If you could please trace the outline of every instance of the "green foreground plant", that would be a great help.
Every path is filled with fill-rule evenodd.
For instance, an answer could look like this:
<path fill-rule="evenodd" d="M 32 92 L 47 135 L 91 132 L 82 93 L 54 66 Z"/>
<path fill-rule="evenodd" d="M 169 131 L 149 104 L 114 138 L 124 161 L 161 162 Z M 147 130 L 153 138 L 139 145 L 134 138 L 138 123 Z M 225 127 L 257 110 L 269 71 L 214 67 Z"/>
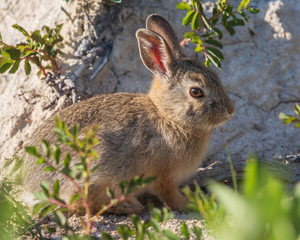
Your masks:
<path fill-rule="evenodd" d="M 0 33 L 0 73 L 3 73 L 9 70 L 9 73 L 13 74 L 19 69 L 20 62 L 24 60 L 25 64 L 25 69 L 26 75 L 30 74 L 31 70 L 31 63 L 36 65 L 39 69 L 38 74 L 39 77 L 42 73 L 44 77 L 48 76 L 46 70 L 51 70 L 53 75 L 60 74 L 60 70 L 57 63 L 57 55 L 63 52 L 57 48 L 57 44 L 63 41 L 63 39 L 60 33 L 63 24 L 58 25 L 54 28 L 50 28 L 47 26 L 42 27 L 44 34 L 43 36 L 40 30 L 36 30 L 30 34 L 24 28 L 17 24 L 14 24 L 12 27 L 16 29 L 22 33 L 26 38 L 26 42 L 21 42 L 15 45 L 10 45 L 4 42 Z M 47 62 L 46 67 L 43 62 Z"/>
<path fill-rule="evenodd" d="M 223 33 L 218 25 L 222 25 L 227 30 L 231 36 L 235 34 L 235 26 L 243 26 L 248 19 L 246 12 L 249 12 L 255 14 L 259 12 L 259 10 L 249 6 L 250 0 L 242 0 L 239 5 L 236 11 L 233 10 L 233 7 L 228 0 L 218 0 L 217 5 L 213 9 L 212 16 L 208 17 L 205 12 L 202 3 L 198 0 L 192 0 L 192 4 L 191 6 L 186 2 L 182 2 L 177 5 L 178 9 L 188 11 L 182 21 L 182 25 L 191 25 L 191 31 L 184 34 L 185 40 L 181 41 L 181 46 L 183 46 L 189 41 L 193 42 L 196 45 L 195 52 L 200 52 L 204 54 L 205 58 L 205 65 L 210 66 L 212 62 L 217 68 L 221 69 L 221 62 L 225 59 L 220 49 L 222 49 L 223 45 L 220 41 L 223 37 Z M 237 17 L 239 14 L 241 18 Z"/>
<path fill-rule="evenodd" d="M 0 189 L 0 240 L 12 239 L 16 239 L 20 236 L 29 235 L 36 239 L 43 239 L 41 231 L 30 216 L 27 213 L 24 208 L 19 202 L 15 200 L 13 196 L 10 194 L 11 188 L 8 183 L 2 182 Z"/>
<path fill-rule="evenodd" d="M 296 128 L 300 128 L 300 107 L 297 103 L 295 104 L 293 109 L 296 114 L 296 116 L 288 115 L 284 113 L 281 112 L 279 115 L 279 117 L 282 121 L 282 123 L 287 124 L 294 124 L 292 123 L 296 124 L 293 126 Z"/>

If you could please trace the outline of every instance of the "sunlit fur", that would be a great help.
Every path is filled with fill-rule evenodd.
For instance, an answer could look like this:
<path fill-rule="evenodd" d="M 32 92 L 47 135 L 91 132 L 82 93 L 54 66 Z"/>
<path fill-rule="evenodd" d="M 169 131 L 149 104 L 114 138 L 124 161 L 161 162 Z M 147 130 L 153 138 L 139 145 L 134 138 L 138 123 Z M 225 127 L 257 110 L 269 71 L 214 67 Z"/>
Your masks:
<path fill-rule="evenodd" d="M 96 149 L 100 158 L 92 164 L 101 166 L 91 176 L 89 198 L 90 206 L 94 212 L 100 209 L 102 205 L 109 202 L 106 192 L 107 186 L 115 192 L 116 196 L 120 195 L 119 183 L 125 180 L 129 181 L 136 176 L 144 175 L 144 177 L 156 176 L 156 181 L 147 186 L 144 190 L 156 195 L 166 204 L 175 210 L 182 210 L 186 208 L 187 198 L 179 191 L 178 186 L 195 172 L 201 163 L 209 145 L 212 129 L 229 120 L 233 115 L 234 107 L 216 74 L 195 60 L 187 58 L 182 55 L 176 35 L 166 20 L 156 15 L 150 15 L 147 20 L 147 29 L 139 29 L 136 34 L 138 41 L 141 58 L 146 67 L 155 74 L 149 94 L 139 94 L 119 93 L 96 96 L 68 107 L 58 112 L 58 116 L 72 129 L 76 123 L 80 123 L 80 136 L 83 136 L 83 128 L 98 125 L 97 136 L 100 142 Z M 36 165 L 34 157 L 26 156 L 27 170 L 25 174 L 24 188 L 31 193 L 39 189 L 39 184 L 44 180 L 53 183 L 58 177 L 61 181 L 61 193 L 67 201 L 76 191 L 75 187 L 60 174 L 51 172 L 42 172 L 42 165 Z M 57 138 L 53 132 L 54 125 L 53 117 L 43 123 L 33 134 L 26 144 L 39 146 L 41 137 L 55 144 Z M 143 207 L 136 197 L 132 196 L 109 211 L 117 213 L 129 213 L 142 211 Z M 190 87 L 200 87 L 204 93 L 203 98 L 193 98 L 189 93 Z M 73 163 L 79 160 L 77 155 L 70 148 L 62 146 L 62 153 L 70 151 Z M 77 208 L 82 202 L 78 202 L 73 207 Z M 158 52 L 153 60 L 152 54 Z"/>

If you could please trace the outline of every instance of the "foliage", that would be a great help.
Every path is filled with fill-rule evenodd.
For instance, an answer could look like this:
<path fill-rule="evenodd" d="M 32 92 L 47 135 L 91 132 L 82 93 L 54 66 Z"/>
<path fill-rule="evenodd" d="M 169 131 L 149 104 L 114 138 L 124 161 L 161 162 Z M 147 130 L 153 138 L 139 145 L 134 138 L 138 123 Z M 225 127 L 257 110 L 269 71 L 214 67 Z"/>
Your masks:
<path fill-rule="evenodd" d="M 285 189 L 284 184 L 274 177 L 262 163 L 258 161 L 257 156 L 249 158 L 249 162 L 246 166 L 244 180 L 241 192 L 237 193 L 231 188 L 221 184 L 214 183 L 209 186 L 214 196 L 209 199 L 198 190 L 194 194 L 188 191 L 192 203 L 193 209 L 200 212 L 207 222 L 207 226 L 213 230 L 213 234 L 219 239 L 242 240 L 259 239 L 272 240 L 299 239 L 300 235 L 300 229 L 299 225 L 300 217 L 300 185 L 298 184 L 293 193 L 288 193 Z M 199 195 L 201 199 L 199 202 Z"/>
<path fill-rule="evenodd" d="M 60 33 L 62 26 L 62 24 L 55 26 L 57 27 L 52 29 L 47 26 L 43 26 L 42 30 L 44 34 L 42 34 L 40 30 L 36 30 L 30 34 L 23 28 L 20 25 L 14 24 L 13 27 L 22 33 L 26 38 L 26 42 L 20 42 L 14 46 L 4 43 L 0 33 L 0 73 L 3 73 L 9 70 L 9 73 L 13 74 L 19 69 L 20 62 L 24 60 L 25 65 L 25 71 L 27 75 L 31 73 L 31 63 L 36 65 L 39 69 L 38 74 L 39 77 L 42 73 L 45 78 L 47 76 L 46 69 L 50 70 L 54 73 L 60 74 L 60 70 L 57 64 L 56 58 L 58 54 L 63 53 L 57 48 L 57 44 L 61 42 L 63 39 Z M 47 66 L 44 66 L 43 62 L 47 62 Z"/>
<path fill-rule="evenodd" d="M 300 126 L 300 106 L 296 103 L 293 108 L 296 114 L 296 117 L 291 115 L 287 115 L 283 113 L 281 113 L 279 114 L 279 118 L 282 119 L 282 123 L 287 124 L 295 123 L 294 127 L 299 128 Z"/>
<path fill-rule="evenodd" d="M 219 50 L 223 48 L 223 44 L 219 41 L 223 38 L 222 30 L 217 26 L 220 24 L 228 31 L 230 35 L 234 35 L 235 31 L 234 27 L 239 26 L 243 26 L 245 21 L 249 21 L 246 12 L 247 11 L 254 14 L 259 13 L 259 9 L 255 9 L 251 7 L 248 7 L 250 0 L 242 0 L 238 7 L 237 11 L 233 11 L 233 6 L 227 2 L 229 0 L 218 0 L 217 6 L 213 7 L 213 12 L 211 17 L 208 17 L 204 11 L 200 0 L 192 0 L 192 6 L 185 2 L 182 2 L 177 5 L 177 9 L 188 11 L 182 21 L 182 25 L 191 25 L 191 31 L 184 34 L 185 40 L 181 42 L 182 47 L 188 40 L 196 44 L 195 52 L 200 52 L 204 54 L 205 58 L 205 65 L 210 66 L 212 62 L 216 67 L 221 68 L 221 63 L 224 59 L 223 53 Z M 236 16 L 239 14 L 240 18 Z"/>
<path fill-rule="evenodd" d="M 29 235 L 35 239 L 43 239 L 39 228 L 35 224 L 31 217 L 27 213 L 22 205 L 14 199 L 10 192 L 11 190 L 9 184 L 4 181 L 1 185 L 0 190 L 0 239 L 16 239 L 20 236 Z"/>
<path fill-rule="evenodd" d="M 90 180 L 91 174 L 100 166 L 93 164 L 94 160 L 98 159 L 98 154 L 93 148 L 98 145 L 99 141 L 96 137 L 97 127 L 94 127 L 89 131 L 86 127 L 84 140 L 80 140 L 78 136 L 79 132 L 79 125 L 76 125 L 71 133 L 65 123 L 56 117 L 55 123 L 56 127 L 54 131 L 58 136 L 57 144 L 52 145 L 46 140 L 41 141 L 44 154 L 40 153 L 37 147 L 33 146 L 28 146 L 24 149 L 31 155 L 37 158 L 37 164 L 45 164 L 44 171 L 55 171 L 63 174 L 65 178 L 73 184 L 77 191 L 67 204 L 60 196 L 60 184 L 59 179 L 55 181 L 51 190 L 48 182 L 42 182 L 41 186 L 42 192 L 35 192 L 35 197 L 40 201 L 33 207 L 33 214 L 39 214 L 39 218 L 43 218 L 52 212 L 54 220 L 59 228 L 64 229 L 66 233 L 65 239 L 72 239 L 76 236 L 68 224 L 64 212 L 79 210 L 72 208 L 72 204 L 77 201 L 81 200 L 83 204 L 86 214 L 86 223 L 81 221 L 83 229 L 85 229 L 86 236 L 91 236 L 92 218 L 90 210 L 88 193 L 89 193 Z M 133 178 L 130 182 L 123 181 L 120 185 L 123 194 L 119 198 L 114 198 L 114 193 L 108 189 L 107 193 L 111 200 L 109 204 L 100 209 L 96 216 L 100 215 L 110 208 L 123 201 L 128 197 L 136 193 L 137 190 L 155 180 L 153 177 L 144 179 L 143 176 Z M 80 157 L 80 161 L 71 165 L 71 155 L 68 151 L 63 157 L 60 145 L 67 145 Z M 51 232 L 56 231 L 55 227 L 46 229 Z M 83 178 L 83 186 L 79 185 L 79 180 Z"/>

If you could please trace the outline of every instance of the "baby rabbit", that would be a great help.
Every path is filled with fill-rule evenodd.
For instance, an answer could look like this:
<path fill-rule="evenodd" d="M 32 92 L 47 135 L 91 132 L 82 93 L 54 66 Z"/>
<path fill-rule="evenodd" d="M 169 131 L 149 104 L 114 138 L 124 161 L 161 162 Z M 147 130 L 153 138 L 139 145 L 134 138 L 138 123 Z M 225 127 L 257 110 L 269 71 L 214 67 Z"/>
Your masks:
<path fill-rule="evenodd" d="M 209 144 L 212 130 L 229 120 L 233 116 L 234 106 L 216 74 L 195 59 L 185 57 L 181 51 L 179 42 L 170 24 L 163 18 L 157 15 L 150 15 L 146 21 L 146 29 L 139 29 L 136 33 L 141 58 L 144 64 L 154 75 L 152 86 L 148 94 L 141 94 L 119 93 L 100 95 L 70 106 L 58 112 L 58 116 L 72 129 L 76 123 L 80 124 L 81 134 L 85 127 L 99 126 L 97 136 L 101 143 L 96 148 L 100 158 L 94 163 L 101 166 L 91 175 L 89 198 L 92 210 L 96 211 L 109 202 L 106 192 L 107 187 L 111 188 L 116 195 L 120 194 L 119 185 L 121 181 L 130 181 L 133 177 L 143 175 L 147 177 L 156 176 L 156 180 L 142 190 L 153 194 L 174 210 L 185 210 L 188 201 L 178 188 L 179 184 L 193 174 L 201 163 Z M 44 180 L 52 183 L 61 176 L 54 172 L 43 172 L 41 166 L 35 164 L 36 159 L 27 156 L 28 171 L 25 182 L 25 186 L 30 193 L 39 189 L 39 183 Z M 53 133 L 54 125 L 53 117 L 38 128 L 30 142 L 31 145 L 39 146 L 41 137 L 53 143 L 57 136 Z M 140 212 L 144 208 L 134 195 L 125 201 L 120 203 L 112 210 L 116 213 L 127 213 Z M 71 183 L 61 178 L 61 188 L 62 196 L 67 200 L 77 192 Z M 75 154 L 72 161 L 78 161 Z"/>

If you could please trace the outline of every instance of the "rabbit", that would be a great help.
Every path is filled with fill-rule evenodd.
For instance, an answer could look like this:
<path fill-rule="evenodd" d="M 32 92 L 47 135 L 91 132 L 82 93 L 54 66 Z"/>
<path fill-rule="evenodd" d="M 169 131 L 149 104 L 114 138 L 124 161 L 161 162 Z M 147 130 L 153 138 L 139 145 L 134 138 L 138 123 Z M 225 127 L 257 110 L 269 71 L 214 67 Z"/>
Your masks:
<path fill-rule="evenodd" d="M 97 137 L 100 142 L 96 149 L 100 158 L 93 163 L 101 166 L 92 175 L 90 181 L 89 198 L 91 210 L 95 212 L 110 201 L 106 193 L 107 186 L 113 190 L 116 196 L 121 194 L 119 187 L 120 181 L 129 181 L 136 176 L 153 177 L 157 179 L 148 185 L 135 195 L 130 197 L 110 210 L 114 213 L 121 214 L 137 213 L 143 211 L 144 207 L 136 197 L 146 191 L 156 196 L 165 204 L 174 210 L 182 211 L 186 209 L 188 200 L 180 191 L 179 185 L 194 174 L 204 158 L 213 130 L 233 117 L 234 111 L 234 105 L 220 81 L 216 73 L 193 58 L 186 57 L 182 52 L 177 36 L 169 23 L 161 16 L 153 14 L 146 19 L 146 28 L 137 30 L 136 35 L 141 59 L 146 68 L 154 74 L 149 94 L 117 93 L 99 95 L 72 105 L 56 113 L 71 129 L 79 122 L 81 135 L 85 127 L 98 126 Z M 57 179 L 61 180 L 61 190 L 63 197 L 67 200 L 76 193 L 75 187 L 68 181 L 55 172 L 42 172 L 42 166 L 35 164 L 36 159 L 27 155 L 26 162 L 27 168 L 24 187 L 29 194 L 39 189 L 39 183 L 46 181 L 52 183 Z M 54 143 L 57 136 L 53 133 L 54 125 L 53 117 L 43 123 L 35 132 L 29 141 L 31 145 L 38 146 L 42 138 Z M 74 162 L 79 161 L 77 156 L 71 153 Z M 78 202 L 74 204 L 76 208 L 82 203 Z M 67 147 L 62 149 L 67 152 Z"/>

